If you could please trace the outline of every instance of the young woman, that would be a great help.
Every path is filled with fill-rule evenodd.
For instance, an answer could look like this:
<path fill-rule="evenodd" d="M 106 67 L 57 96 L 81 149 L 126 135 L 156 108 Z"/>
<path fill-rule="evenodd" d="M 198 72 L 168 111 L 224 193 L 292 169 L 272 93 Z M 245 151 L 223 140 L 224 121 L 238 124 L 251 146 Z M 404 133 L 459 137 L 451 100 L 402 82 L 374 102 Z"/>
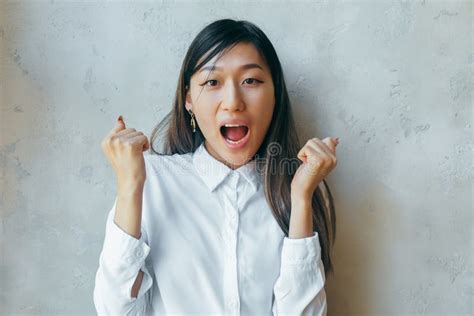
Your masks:
<path fill-rule="evenodd" d="M 102 142 L 102 148 L 117 176 L 118 194 L 107 220 L 105 237 L 95 281 L 94 304 L 99 314 L 120 315 L 325 315 L 327 310 L 324 286 L 327 274 L 332 270 L 330 250 L 335 238 L 335 209 L 331 193 L 324 179 L 335 167 L 337 139 L 328 137 L 323 139 L 311 138 L 302 147 L 298 140 L 282 69 L 274 48 L 264 33 L 251 22 L 223 19 L 211 23 L 200 32 L 191 44 L 182 65 L 173 109 L 153 131 L 150 141 L 162 140 L 163 152 L 156 151 L 143 133 L 126 127 L 122 117 Z M 158 136 L 163 129 L 166 135 Z"/>

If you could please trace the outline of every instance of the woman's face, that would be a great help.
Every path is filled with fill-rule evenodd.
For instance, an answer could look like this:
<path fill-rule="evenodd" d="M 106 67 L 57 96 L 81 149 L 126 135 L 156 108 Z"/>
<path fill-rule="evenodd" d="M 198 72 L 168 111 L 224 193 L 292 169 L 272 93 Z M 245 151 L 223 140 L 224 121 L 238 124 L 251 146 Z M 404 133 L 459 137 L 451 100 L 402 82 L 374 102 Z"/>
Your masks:
<path fill-rule="evenodd" d="M 213 157 L 234 169 L 244 164 L 254 156 L 262 143 L 271 122 L 275 103 L 274 92 L 274 87 L 270 70 L 253 44 L 245 43 L 239 43 L 220 57 L 215 65 L 215 69 L 211 69 L 219 55 L 214 56 L 210 61 L 191 77 L 190 88 L 186 96 L 186 110 L 191 109 L 195 115 L 198 127 L 204 135 L 206 148 Z"/>

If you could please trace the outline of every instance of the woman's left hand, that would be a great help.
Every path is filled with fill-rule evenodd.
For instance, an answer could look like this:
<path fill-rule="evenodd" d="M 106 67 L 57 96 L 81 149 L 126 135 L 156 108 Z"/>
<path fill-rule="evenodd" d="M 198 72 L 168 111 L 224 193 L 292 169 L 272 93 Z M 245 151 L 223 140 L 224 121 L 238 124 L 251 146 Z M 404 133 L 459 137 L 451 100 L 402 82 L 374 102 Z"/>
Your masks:
<path fill-rule="evenodd" d="M 291 183 L 291 193 L 292 197 L 305 199 L 306 200 L 311 200 L 313 193 L 322 180 L 337 166 L 336 151 L 336 147 L 339 142 L 336 138 L 327 137 L 322 140 L 315 138 L 310 139 L 298 153 L 297 157 L 303 162 L 295 173 Z"/>

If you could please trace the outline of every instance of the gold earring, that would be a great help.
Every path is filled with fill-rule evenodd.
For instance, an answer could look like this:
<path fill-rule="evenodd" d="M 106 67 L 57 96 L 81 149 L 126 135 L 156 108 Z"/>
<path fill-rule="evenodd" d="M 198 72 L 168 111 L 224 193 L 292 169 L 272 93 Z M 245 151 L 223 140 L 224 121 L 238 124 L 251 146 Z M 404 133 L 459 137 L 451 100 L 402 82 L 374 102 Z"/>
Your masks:
<path fill-rule="evenodd" d="M 190 110 L 188 111 L 191 116 L 191 119 L 190 124 L 192 128 L 194 134 L 196 130 L 196 125 L 194 113 Z"/>

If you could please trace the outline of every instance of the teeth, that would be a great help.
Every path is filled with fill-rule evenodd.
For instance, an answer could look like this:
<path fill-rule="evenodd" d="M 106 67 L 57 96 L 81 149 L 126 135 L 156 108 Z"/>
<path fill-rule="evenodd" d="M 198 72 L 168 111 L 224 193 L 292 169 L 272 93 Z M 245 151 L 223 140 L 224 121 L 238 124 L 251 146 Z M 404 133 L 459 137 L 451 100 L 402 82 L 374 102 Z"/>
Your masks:
<path fill-rule="evenodd" d="M 234 124 L 226 124 L 223 126 L 228 127 L 238 127 L 242 125 Z"/>
<path fill-rule="evenodd" d="M 233 141 L 229 139 L 224 139 L 231 144 L 238 144 L 242 142 L 242 139 L 238 141 Z"/>

